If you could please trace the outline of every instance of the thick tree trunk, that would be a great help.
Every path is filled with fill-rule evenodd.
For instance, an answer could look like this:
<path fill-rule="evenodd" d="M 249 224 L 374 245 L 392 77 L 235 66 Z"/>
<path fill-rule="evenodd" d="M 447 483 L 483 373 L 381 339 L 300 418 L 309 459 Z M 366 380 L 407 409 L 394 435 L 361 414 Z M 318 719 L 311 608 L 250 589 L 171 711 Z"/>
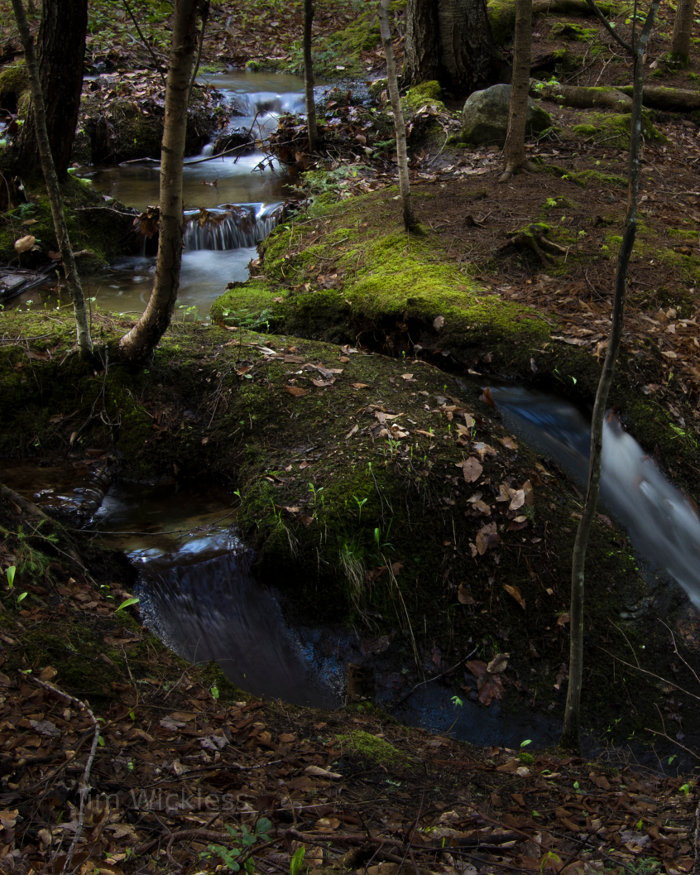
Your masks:
<path fill-rule="evenodd" d="M 172 41 L 167 78 L 164 128 L 161 155 L 160 186 L 160 218 L 159 241 L 154 284 L 146 309 L 139 320 L 120 341 L 120 352 L 125 359 L 132 362 L 145 361 L 150 357 L 170 323 L 178 293 L 183 245 L 183 209 L 182 182 L 187 120 L 189 82 L 193 67 L 197 36 L 196 25 L 200 4 L 197 0 L 177 0 L 174 13 Z"/>
<path fill-rule="evenodd" d="M 414 216 L 411 198 L 407 153 L 406 130 L 399 94 L 397 74 L 388 15 L 389 7 L 389 0 L 379 0 L 379 16 L 381 37 L 386 59 L 388 87 L 393 114 L 396 140 L 399 184 L 402 206 L 404 225 L 407 231 L 415 229 L 417 224 Z"/>
<path fill-rule="evenodd" d="M 404 49 L 404 59 L 403 78 L 409 85 L 439 79 L 441 73 L 439 60 L 440 56 L 439 35 L 436 14 L 436 5 L 434 0 L 407 0 L 406 11 L 406 33 Z"/>
<path fill-rule="evenodd" d="M 512 82 L 508 126 L 504 148 L 505 169 L 499 181 L 504 182 L 514 173 L 522 169 L 526 164 L 525 140 L 529 90 L 529 77 L 531 53 L 532 11 L 532 0 L 516 0 L 516 11 Z"/>
<path fill-rule="evenodd" d="M 405 48 L 404 79 L 410 84 L 436 79 L 445 90 L 456 96 L 465 96 L 478 89 L 486 87 L 497 81 L 502 65 L 501 59 L 493 39 L 484 0 L 408 0 L 406 14 L 407 25 Z"/>
<path fill-rule="evenodd" d="M 632 114 L 628 178 L 628 204 L 622 242 L 618 259 L 613 304 L 612 321 L 607 350 L 596 393 L 591 428 L 589 468 L 587 490 L 573 550 L 571 582 L 569 675 L 563 727 L 560 743 L 566 749 L 578 751 L 580 747 L 580 726 L 584 660 L 584 615 L 585 561 L 588 542 L 596 510 L 600 479 L 603 425 L 606 407 L 622 336 L 628 267 L 636 234 L 640 181 L 640 168 L 643 79 L 643 58 L 660 0 L 652 0 L 641 34 L 632 44 L 633 82 Z"/>
<path fill-rule="evenodd" d="M 59 181 L 65 180 L 70 162 L 79 111 L 83 74 L 83 64 L 87 23 L 87 0 L 44 0 L 38 40 L 38 60 L 46 113 L 46 120 L 53 159 Z M 31 108 L 21 134 L 19 148 L 21 166 L 30 172 L 38 166 L 39 154 L 35 121 L 35 107 Z"/>
<path fill-rule="evenodd" d="M 689 63 L 695 4 L 695 0 L 678 0 L 672 37 L 671 54 L 675 60 L 685 66 Z"/>
<path fill-rule="evenodd" d="M 40 166 L 44 177 L 50 204 L 54 228 L 61 256 L 66 283 L 73 303 L 76 321 L 77 341 L 81 354 L 87 357 L 93 356 L 93 349 L 84 295 L 78 274 L 66 224 L 59 181 L 53 159 L 47 126 L 47 118 L 38 62 L 35 56 L 33 43 L 21 0 L 12 0 L 16 20 L 25 52 L 26 62 L 30 77 L 30 84 L 34 108 L 35 132 Z"/>
<path fill-rule="evenodd" d="M 303 43 L 304 65 L 305 97 L 305 104 L 307 119 L 309 148 L 311 152 L 316 151 L 318 140 L 318 133 L 316 115 L 314 91 L 314 77 L 311 46 L 312 40 L 312 28 L 314 13 L 314 0 L 304 0 L 304 26 Z"/>

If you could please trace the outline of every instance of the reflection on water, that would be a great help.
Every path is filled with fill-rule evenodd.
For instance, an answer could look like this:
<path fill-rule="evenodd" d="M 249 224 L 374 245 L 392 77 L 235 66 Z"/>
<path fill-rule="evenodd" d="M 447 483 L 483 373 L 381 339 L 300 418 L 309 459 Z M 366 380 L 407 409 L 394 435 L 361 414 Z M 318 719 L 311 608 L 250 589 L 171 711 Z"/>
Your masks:
<path fill-rule="evenodd" d="M 683 587 L 696 609 L 700 610 L 700 518 L 691 501 L 667 480 L 651 458 L 623 428 L 618 418 L 610 414 L 604 424 L 600 488 L 601 503 L 626 530 L 636 551 L 661 573 L 669 576 Z M 581 486 L 587 481 L 590 434 L 590 423 L 574 406 L 560 399 L 518 387 L 492 387 L 490 393 L 507 426 L 537 450 L 550 456 Z"/>
<path fill-rule="evenodd" d="M 192 311 L 188 308 L 196 307 L 200 318 L 206 316 L 210 305 L 221 294 L 229 282 L 242 282 L 247 279 L 249 262 L 258 256 L 255 246 L 227 251 L 187 251 L 183 253 L 180 290 L 178 294 L 176 314 L 189 316 Z M 95 298 L 101 309 L 111 311 L 141 313 L 151 292 L 155 270 L 155 259 L 143 257 L 125 257 L 114 264 L 110 270 L 84 278 L 83 283 L 86 295 Z"/>
<path fill-rule="evenodd" d="M 282 200 L 286 173 L 277 162 L 269 160 L 260 152 L 238 157 L 228 156 L 202 161 L 200 155 L 185 163 L 183 181 L 183 199 L 185 208 L 214 207 L 223 203 L 268 202 Z M 159 164 L 150 160 L 107 168 L 96 172 L 91 177 L 95 186 L 102 192 L 129 206 L 142 210 L 148 206 L 157 204 L 159 199 Z"/>

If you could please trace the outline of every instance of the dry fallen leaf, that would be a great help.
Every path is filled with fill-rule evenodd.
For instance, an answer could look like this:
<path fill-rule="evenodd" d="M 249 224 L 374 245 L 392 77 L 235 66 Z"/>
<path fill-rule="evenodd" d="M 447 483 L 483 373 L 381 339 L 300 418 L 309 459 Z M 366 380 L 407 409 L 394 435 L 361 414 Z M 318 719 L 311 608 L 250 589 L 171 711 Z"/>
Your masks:
<path fill-rule="evenodd" d="M 527 609 L 526 608 L 526 604 L 524 599 L 520 590 L 517 586 L 513 586 L 509 584 L 505 584 L 504 589 L 516 600 L 523 610 Z"/>
<path fill-rule="evenodd" d="M 497 531 L 496 523 L 491 522 L 485 525 L 480 529 L 475 538 L 477 551 L 479 555 L 484 555 L 488 550 L 499 542 L 500 538 Z"/>
<path fill-rule="evenodd" d="M 294 397 L 299 397 L 308 394 L 308 390 L 297 386 L 287 385 L 284 388 L 288 393 Z"/>
<path fill-rule="evenodd" d="M 14 248 L 19 255 L 32 249 L 36 241 L 36 237 L 32 235 L 27 235 L 17 239 L 14 243 Z"/>
<path fill-rule="evenodd" d="M 479 460 L 474 457 L 470 457 L 454 465 L 462 469 L 465 482 L 470 483 L 474 482 L 479 479 L 483 471 L 483 467 Z"/>

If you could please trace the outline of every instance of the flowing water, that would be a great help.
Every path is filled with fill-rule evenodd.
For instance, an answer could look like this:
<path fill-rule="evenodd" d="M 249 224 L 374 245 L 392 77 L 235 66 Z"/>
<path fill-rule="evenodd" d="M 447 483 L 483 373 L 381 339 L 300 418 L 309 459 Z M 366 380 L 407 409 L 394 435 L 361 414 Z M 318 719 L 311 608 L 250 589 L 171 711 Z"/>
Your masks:
<path fill-rule="evenodd" d="M 183 195 L 186 213 L 185 247 L 176 315 L 206 319 L 211 304 L 225 289 L 228 283 L 245 281 L 248 276 L 248 265 L 257 255 L 256 245 L 264 239 L 279 219 L 285 197 L 286 171 L 277 161 L 262 152 L 247 147 L 213 158 L 213 144 L 208 144 L 201 155 L 187 157 L 184 168 Z M 220 132 L 220 136 L 242 133 L 241 140 L 264 139 L 275 129 L 282 112 L 304 112 L 303 81 L 294 76 L 236 72 L 202 77 L 201 81 L 219 90 L 221 104 L 232 114 L 227 129 Z M 82 278 L 85 292 L 101 310 L 138 314 L 143 311 L 151 291 L 155 270 L 154 254 L 122 257 L 105 272 Z M 85 174 L 102 193 L 140 211 L 159 202 L 159 162 L 148 159 L 123 164 L 116 167 L 86 169 Z M 38 297 L 36 292 L 22 295 L 17 303 L 21 306 Z M 325 89 L 321 86 L 316 90 L 319 96 Z"/>
<path fill-rule="evenodd" d="M 694 504 L 664 476 L 651 458 L 623 428 L 618 418 L 611 413 L 604 423 L 600 489 L 600 499 L 603 506 L 626 531 L 637 554 L 655 571 L 673 580 L 684 589 L 695 608 L 700 611 L 700 518 Z M 518 387 L 493 387 L 490 393 L 507 426 L 530 445 L 556 461 L 574 481 L 583 486 L 587 480 L 590 436 L 589 422 L 576 407 L 560 399 Z"/>

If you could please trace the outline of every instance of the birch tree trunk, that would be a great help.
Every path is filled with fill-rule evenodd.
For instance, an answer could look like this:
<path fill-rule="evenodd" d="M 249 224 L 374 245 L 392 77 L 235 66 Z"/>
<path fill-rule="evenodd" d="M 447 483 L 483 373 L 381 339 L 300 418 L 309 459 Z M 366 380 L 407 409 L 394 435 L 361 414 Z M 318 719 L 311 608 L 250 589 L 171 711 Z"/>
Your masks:
<path fill-rule="evenodd" d="M 78 273 L 65 219 L 62 195 L 50 145 L 45 105 L 38 64 L 23 5 L 21 0 L 12 0 L 13 9 L 25 53 L 26 66 L 29 72 L 31 92 L 34 109 L 35 130 L 40 163 L 47 190 L 54 228 L 61 257 L 66 283 L 73 305 L 76 322 L 77 344 L 82 355 L 89 358 L 94 354 L 85 299 Z"/>
<path fill-rule="evenodd" d="M 634 31 L 632 44 L 625 45 L 631 55 L 633 67 L 633 85 L 630 146 L 628 162 L 628 204 L 622 242 L 618 258 L 613 302 L 612 321 L 607 350 L 596 393 L 591 428 L 589 469 L 586 495 L 573 549 L 571 583 L 569 676 L 562 734 L 560 741 L 561 747 L 578 752 L 580 748 L 581 699 L 584 662 L 584 603 L 586 551 L 595 514 L 599 490 L 602 448 L 602 435 L 606 407 L 622 336 L 628 267 L 636 234 L 640 181 L 640 157 L 642 137 L 643 56 L 661 0 L 653 0 L 638 39 Z"/>
<path fill-rule="evenodd" d="M 411 197 L 407 154 L 406 129 L 400 101 L 396 68 L 388 16 L 389 0 L 379 0 L 379 16 L 381 37 L 387 65 L 387 75 L 388 87 L 394 120 L 397 154 L 399 185 L 402 207 L 404 226 L 409 232 L 415 229 L 417 224 L 413 211 Z"/>
<path fill-rule="evenodd" d="M 132 362 L 147 361 L 170 324 L 179 288 L 183 242 L 183 203 L 182 186 L 190 77 L 192 72 L 197 40 L 196 22 L 200 7 L 200 0 L 177 0 L 174 11 L 172 40 L 167 77 L 164 126 L 161 152 L 159 240 L 154 285 L 144 313 L 128 333 L 121 339 L 119 348 L 122 358 Z"/>

